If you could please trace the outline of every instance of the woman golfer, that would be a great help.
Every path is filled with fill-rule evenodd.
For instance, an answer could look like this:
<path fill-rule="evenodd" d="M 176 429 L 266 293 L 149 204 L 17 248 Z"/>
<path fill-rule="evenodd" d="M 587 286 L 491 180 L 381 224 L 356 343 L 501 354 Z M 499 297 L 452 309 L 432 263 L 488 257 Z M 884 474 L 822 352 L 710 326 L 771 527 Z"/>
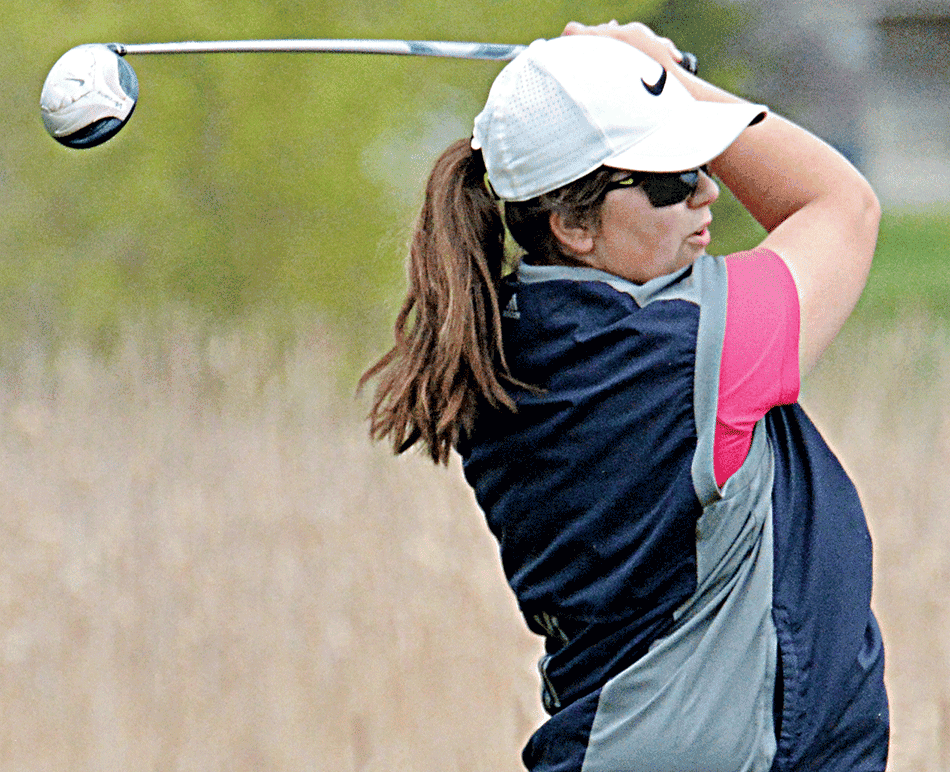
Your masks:
<path fill-rule="evenodd" d="M 547 640 L 541 667 L 544 705 L 551 716 L 530 739 L 522 756 L 528 769 L 546 772 L 699 772 L 884 770 L 889 726 L 880 633 L 870 608 L 872 544 L 854 485 L 796 402 L 800 383 L 847 319 L 865 283 L 876 241 L 879 205 L 866 180 L 833 149 L 803 130 L 683 71 L 676 48 L 641 25 L 586 27 L 571 23 L 559 39 L 535 42 L 497 76 L 471 138 L 453 144 L 436 163 L 411 247 L 409 293 L 396 325 L 396 346 L 363 377 L 379 377 L 370 430 L 402 451 L 420 441 L 438 463 L 455 449 L 501 549 L 504 570 L 529 627 Z M 768 232 L 757 248 L 724 257 L 709 257 L 711 206 L 719 194 L 715 174 Z M 503 222 L 524 253 L 509 271 Z"/>

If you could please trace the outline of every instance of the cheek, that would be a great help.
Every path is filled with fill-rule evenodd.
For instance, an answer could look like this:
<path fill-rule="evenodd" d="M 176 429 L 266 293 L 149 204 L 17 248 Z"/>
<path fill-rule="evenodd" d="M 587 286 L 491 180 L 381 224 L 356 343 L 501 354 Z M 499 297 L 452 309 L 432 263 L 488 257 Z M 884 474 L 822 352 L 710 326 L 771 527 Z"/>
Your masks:
<path fill-rule="evenodd" d="M 649 204 L 642 200 L 632 191 L 620 201 L 609 201 L 602 212 L 601 231 L 613 247 L 638 247 L 646 248 L 657 243 L 662 231 Z"/>
<path fill-rule="evenodd" d="M 682 219 L 675 210 L 676 206 L 657 210 L 657 215 L 653 223 L 653 234 L 658 247 L 667 251 L 678 251 L 683 245 L 683 235 L 684 227 Z"/>
<path fill-rule="evenodd" d="M 651 213 L 629 223 L 625 232 L 627 242 L 637 247 L 650 255 L 659 257 L 663 253 L 669 250 L 675 243 L 675 230 L 666 218 Z"/>

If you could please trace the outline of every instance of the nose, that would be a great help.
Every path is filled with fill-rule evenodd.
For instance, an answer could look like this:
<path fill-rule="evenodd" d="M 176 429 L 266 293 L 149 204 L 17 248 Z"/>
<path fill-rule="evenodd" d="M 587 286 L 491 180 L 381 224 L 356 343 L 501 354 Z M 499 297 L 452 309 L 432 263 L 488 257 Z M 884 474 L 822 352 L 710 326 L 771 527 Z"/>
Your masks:
<path fill-rule="evenodd" d="M 718 199 L 720 191 L 719 187 L 715 180 L 704 171 L 699 169 L 699 182 L 695 191 L 688 201 L 693 208 L 701 208 L 710 205 Z"/>

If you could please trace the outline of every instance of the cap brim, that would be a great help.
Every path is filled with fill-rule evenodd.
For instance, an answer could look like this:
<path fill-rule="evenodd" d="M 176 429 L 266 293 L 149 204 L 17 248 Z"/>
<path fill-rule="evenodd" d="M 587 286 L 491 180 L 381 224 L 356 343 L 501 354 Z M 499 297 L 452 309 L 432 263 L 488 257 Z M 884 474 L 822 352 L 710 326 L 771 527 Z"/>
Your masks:
<path fill-rule="evenodd" d="M 695 168 L 709 162 L 727 149 L 745 129 L 763 119 L 768 113 L 766 106 L 746 103 L 723 103 L 696 101 L 691 103 L 681 116 L 672 113 L 662 125 L 634 145 L 615 154 L 603 162 L 605 166 L 634 171 L 659 172 L 672 172 Z"/>

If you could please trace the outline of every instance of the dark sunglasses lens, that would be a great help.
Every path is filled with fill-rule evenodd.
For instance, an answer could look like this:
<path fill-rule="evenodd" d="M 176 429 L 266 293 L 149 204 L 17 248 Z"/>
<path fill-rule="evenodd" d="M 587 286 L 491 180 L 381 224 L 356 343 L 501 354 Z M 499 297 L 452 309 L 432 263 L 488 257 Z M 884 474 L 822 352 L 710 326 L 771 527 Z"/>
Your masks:
<path fill-rule="evenodd" d="M 699 169 L 679 173 L 659 174 L 650 175 L 643 181 L 642 186 L 652 206 L 659 208 L 676 204 L 686 200 L 696 192 L 699 184 Z"/>

